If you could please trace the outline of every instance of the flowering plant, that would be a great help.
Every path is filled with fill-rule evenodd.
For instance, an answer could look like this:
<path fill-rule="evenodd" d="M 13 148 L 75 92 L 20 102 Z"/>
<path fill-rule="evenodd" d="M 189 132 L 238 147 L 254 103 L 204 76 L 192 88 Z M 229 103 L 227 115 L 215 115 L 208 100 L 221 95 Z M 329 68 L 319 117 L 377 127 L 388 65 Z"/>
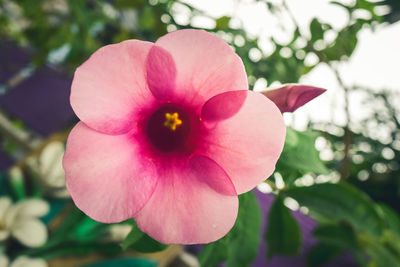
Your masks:
<path fill-rule="evenodd" d="M 332 264 L 340 266 L 354 265 L 399 266 L 400 223 L 397 190 L 399 142 L 397 94 L 364 87 L 365 83 L 352 85 L 344 75 L 342 62 L 360 57 L 364 48 L 357 44 L 364 32 L 396 14 L 395 7 L 385 17 L 378 14 L 393 1 L 376 2 L 358 0 L 351 3 L 322 3 L 348 14 L 339 29 L 336 24 L 338 17 L 331 24 L 321 12 L 307 24 L 301 21 L 301 9 L 291 11 L 295 1 L 252 1 L 235 1 L 237 12 L 226 8 L 222 17 L 201 8 L 186 1 L 164 0 L 106 1 L 4 1 L 0 5 L 0 107 L 0 194 L 16 204 L 0 206 L 1 222 L 0 241 L 0 265 L 43 265 L 43 258 L 51 266 L 65 265 L 71 259 L 75 265 L 85 264 L 94 255 L 115 258 L 115 262 L 104 261 L 89 266 L 141 264 L 143 259 L 125 259 L 127 253 L 165 251 L 141 256 L 155 257 L 160 266 L 187 259 L 188 253 L 196 253 L 201 266 L 215 266 L 223 262 L 228 266 L 262 266 L 323 265 L 344 251 L 354 257 L 341 257 Z M 247 136 L 234 154 L 244 153 L 239 160 L 218 149 L 236 150 L 236 144 L 218 147 L 219 143 L 244 135 L 252 123 L 251 132 L 259 133 L 270 126 L 262 115 L 244 116 L 234 128 L 230 123 L 247 110 L 253 111 L 261 105 L 246 105 L 251 98 L 258 98 L 261 103 L 272 101 L 282 113 L 292 112 L 325 90 L 319 88 L 285 83 L 302 81 L 330 87 L 330 93 L 296 114 L 284 114 L 287 127 L 284 147 L 276 164 L 269 162 L 274 171 L 267 181 L 268 171 L 258 176 L 257 165 L 268 161 L 263 154 L 247 152 L 263 148 L 262 136 Z M 61 164 L 70 123 L 75 120 L 68 99 L 73 71 L 92 54 L 91 58 L 78 69 L 74 82 L 72 104 L 81 121 L 71 134 L 66 158 L 79 160 L 69 164 L 68 183 L 75 201 L 82 210 L 100 222 L 113 222 L 134 217 L 122 223 L 104 224 L 94 221 L 75 207 L 69 197 Z M 28 199 L 45 199 L 50 205 L 49 213 L 41 218 L 18 212 L 18 221 L 11 210 Z M 217 36 L 202 33 L 210 38 L 182 40 L 167 44 L 182 29 L 203 27 Z M 357 101 L 359 90 L 365 94 L 370 115 L 360 124 L 353 112 L 362 113 Z M 167 246 L 156 241 L 138 228 L 165 243 L 202 243 L 219 240 L 200 246 Z M 253 16 L 241 17 L 240 12 L 253 8 L 269 22 L 256 21 Z M 32 219 L 40 222 L 44 231 L 29 231 L 30 227 L 18 227 L 24 222 L 29 225 Z M 217 86 L 201 86 L 200 95 L 192 94 L 202 82 Z M 328 116 L 325 121 L 316 120 L 314 111 Z M 40 243 L 34 233 L 49 233 Z M 383 129 L 392 139 L 380 139 Z M 363 192 L 395 209 L 373 201 Z M 311 115 L 306 131 L 304 126 L 305 116 Z M 161 37 L 155 44 L 128 39 L 154 41 Z M 278 32 L 271 17 L 282 27 Z M 259 27 L 279 33 L 270 35 Z M 125 90 L 104 90 L 104 87 L 121 88 Z M 343 115 L 347 116 L 347 123 L 341 124 Z M 247 92 L 247 81 L 250 89 L 261 93 Z M 204 46 L 203 39 L 214 40 Z M 265 89 L 276 84 L 282 88 Z M 229 43 L 231 49 L 216 36 Z M 13 171 L 5 172 L 14 163 Z M 250 29 L 252 20 L 257 26 Z"/>

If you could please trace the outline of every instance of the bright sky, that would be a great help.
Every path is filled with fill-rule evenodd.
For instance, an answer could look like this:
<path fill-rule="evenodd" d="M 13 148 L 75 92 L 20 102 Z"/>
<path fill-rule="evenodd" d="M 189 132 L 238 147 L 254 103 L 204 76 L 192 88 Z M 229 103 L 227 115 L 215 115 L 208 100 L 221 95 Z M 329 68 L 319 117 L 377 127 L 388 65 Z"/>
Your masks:
<path fill-rule="evenodd" d="M 375 32 L 365 29 L 360 32 L 358 45 L 349 62 L 341 64 L 339 68 L 342 78 L 347 85 L 365 85 L 369 88 L 400 90 L 400 70 L 399 66 L 400 58 L 400 22 L 393 25 L 386 25 L 378 27 Z M 212 16 L 217 18 L 224 15 L 229 15 L 239 18 L 247 32 L 261 37 L 262 47 L 266 53 L 271 52 L 271 45 L 268 40 L 271 35 L 279 42 L 284 43 L 290 40 L 294 28 L 289 17 L 278 19 L 268 11 L 263 3 L 257 3 L 253 0 L 244 0 L 240 1 L 230 0 L 184 0 L 187 2 Z M 314 121 L 333 121 L 338 124 L 344 124 L 343 95 L 333 73 L 327 66 L 320 64 L 312 71 L 301 78 L 301 83 L 327 88 L 328 92 L 301 108 L 293 114 L 285 114 L 285 121 L 298 129 L 305 129 L 309 117 Z M 313 17 L 317 17 L 320 21 L 329 23 L 336 29 L 342 28 L 346 23 L 348 19 L 347 13 L 343 8 L 329 4 L 330 0 L 287 0 L 288 5 L 301 28 L 303 34 L 308 34 L 308 26 Z M 363 99 L 362 95 L 355 94 L 350 97 L 350 108 L 353 121 L 357 121 L 367 115 L 368 111 L 361 103 Z M 195 20 L 196 26 L 207 27 L 212 22 L 203 18 Z M 265 83 L 257 83 L 255 89 L 260 90 L 265 89 Z M 178 19 L 184 22 L 187 18 L 182 14 Z M 239 20 L 233 20 L 232 23 L 240 23 Z M 353 0 L 341 0 L 348 3 Z M 279 4 L 280 0 L 272 1 Z M 365 16 L 361 12 L 359 16 Z"/>

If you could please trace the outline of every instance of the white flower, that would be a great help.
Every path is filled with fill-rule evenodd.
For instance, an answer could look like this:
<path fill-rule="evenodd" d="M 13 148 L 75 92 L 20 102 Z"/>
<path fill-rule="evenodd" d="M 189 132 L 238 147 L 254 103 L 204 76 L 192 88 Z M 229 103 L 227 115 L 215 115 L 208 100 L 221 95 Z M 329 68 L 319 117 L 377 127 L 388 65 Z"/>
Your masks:
<path fill-rule="evenodd" d="M 7 267 L 9 262 L 8 258 L 4 255 L 2 254 L 0 254 L 0 267 Z"/>
<path fill-rule="evenodd" d="M 38 218 L 45 215 L 49 212 L 49 205 L 45 201 L 38 199 L 33 199 L 25 200 L 13 205 L 9 197 L 0 197 L 0 242 L 1 242 L 7 239 L 11 236 L 18 240 L 22 244 L 28 247 L 37 247 L 43 245 L 47 240 L 47 228 Z"/>
<path fill-rule="evenodd" d="M 64 144 L 59 141 L 53 141 L 46 145 L 38 157 L 31 157 L 27 159 L 27 164 L 31 171 L 39 180 L 39 181 L 46 193 L 54 197 L 58 197 L 63 198 L 69 197 L 69 193 L 66 189 L 65 180 L 65 174 L 64 170 L 62 166 L 62 160 L 65 150 Z"/>
<path fill-rule="evenodd" d="M 132 226 L 127 224 L 112 224 L 108 229 L 108 231 L 105 236 L 104 241 L 109 242 L 118 243 L 122 243 L 126 238 L 132 229 Z"/>
<path fill-rule="evenodd" d="M 4 254 L 0 254 L 0 267 L 46 267 L 48 266 L 46 262 L 42 259 L 35 259 L 24 256 L 21 256 L 17 258 L 12 262 L 10 263 L 8 258 Z"/>

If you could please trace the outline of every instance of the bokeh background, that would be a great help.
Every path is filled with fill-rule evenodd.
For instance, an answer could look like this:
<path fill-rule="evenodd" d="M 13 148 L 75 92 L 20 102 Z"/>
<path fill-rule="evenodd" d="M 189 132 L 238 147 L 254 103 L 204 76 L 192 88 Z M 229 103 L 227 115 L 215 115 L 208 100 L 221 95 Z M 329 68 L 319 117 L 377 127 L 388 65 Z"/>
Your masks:
<path fill-rule="evenodd" d="M 222 263 L 231 266 L 400 266 L 400 66 L 400 2 L 396 0 L 343 0 L 337 1 L 317 0 L 89 0 L 0 0 L 0 266 L 216 266 Z M 203 246 L 166 246 L 153 240 L 138 229 L 132 220 L 111 226 L 95 222 L 75 208 L 65 188 L 64 174 L 61 163 L 66 137 L 77 120 L 69 104 L 69 92 L 74 70 L 101 46 L 129 39 L 154 41 L 168 32 L 186 28 L 203 29 L 216 34 L 230 44 L 243 60 L 251 90 L 262 91 L 288 83 L 300 83 L 326 88 L 327 92 L 293 113 L 284 114 L 288 130 L 284 151 L 273 176 L 253 191 L 240 196 L 239 217 L 232 231 L 222 240 Z"/>

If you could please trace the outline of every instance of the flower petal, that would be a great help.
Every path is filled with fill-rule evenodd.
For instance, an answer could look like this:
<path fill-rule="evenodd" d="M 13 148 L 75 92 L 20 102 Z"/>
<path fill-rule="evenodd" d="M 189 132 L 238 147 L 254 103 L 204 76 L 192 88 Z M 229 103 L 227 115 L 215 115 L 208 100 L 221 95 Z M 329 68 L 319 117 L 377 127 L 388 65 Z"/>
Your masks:
<path fill-rule="evenodd" d="M 206 155 L 216 161 L 227 173 L 235 186 L 236 190 L 239 194 L 249 191 L 271 175 L 274 170 L 277 161 L 283 148 L 286 130 L 282 115 L 277 107 L 269 100 L 261 94 L 247 90 L 247 97 L 241 109 L 232 117 L 214 124 L 207 125 L 207 121 L 205 121 L 205 127 L 209 127 L 209 133 L 204 138 L 203 142 L 205 146 L 204 151 Z"/>
<path fill-rule="evenodd" d="M 41 217 L 45 215 L 49 212 L 50 208 L 49 204 L 45 201 L 40 199 L 31 199 L 23 201 L 15 205 L 17 219 L 29 217 Z"/>
<path fill-rule="evenodd" d="M 247 90 L 241 90 L 239 91 L 230 91 L 223 93 L 217 95 L 209 99 L 203 106 L 201 115 L 202 119 L 209 121 L 209 122 L 214 121 L 224 120 L 229 118 L 233 116 L 240 110 L 244 103 L 246 99 L 247 95 Z"/>
<path fill-rule="evenodd" d="M 0 265 L 1 267 L 5 267 L 8 266 L 9 262 L 8 257 L 5 255 L 4 254 L 0 254 Z"/>
<path fill-rule="evenodd" d="M 114 136 L 102 134 L 87 127 L 84 123 L 80 122 L 74 127 L 69 136 L 63 161 L 63 165 L 66 172 L 66 183 L 71 196 L 78 208 L 95 220 L 106 223 L 120 222 L 132 217 L 145 204 L 152 193 L 157 182 L 154 164 L 142 156 L 133 138 L 130 134 Z"/>
<path fill-rule="evenodd" d="M 39 167 L 40 175 L 39 179 L 43 182 L 45 186 L 48 186 L 54 188 L 65 188 L 65 173 L 62 167 L 62 159 L 65 149 L 65 147 L 63 143 L 59 141 L 53 141 L 46 145 L 43 150 L 39 157 Z"/>
<path fill-rule="evenodd" d="M 8 197 L 0 197 L 0 221 L 2 220 L 3 216 L 5 216 L 7 211 L 10 207 L 12 203 L 10 198 Z"/>
<path fill-rule="evenodd" d="M 326 89 L 311 86 L 292 84 L 288 84 L 278 89 L 263 91 L 261 93 L 268 97 L 272 101 L 277 105 L 281 112 L 293 112 L 313 99 L 320 95 L 326 91 Z"/>
<path fill-rule="evenodd" d="M 141 106 L 144 102 L 148 102 L 153 97 L 150 91 L 147 87 L 145 76 L 145 62 L 148 52 L 153 45 L 152 43 L 135 40 L 129 40 L 120 43 L 106 46 L 98 50 L 85 62 L 76 70 L 71 89 L 71 104 L 78 117 L 90 127 L 101 132 L 111 134 L 120 134 L 128 132 L 136 119 L 134 112 L 136 107 Z"/>
<path fill-rule="evenodd" d="M 162 47 L 171 54 L 176 66 L 177 73 L 175 90 L 178 97 L 189 101 L 194 104 L 202 105 L 206 100 L 219 93 L 234 90 L 246 90 L 248 87 L 247 78 L 243 63 L 228 44 L 216 36 L 205 31 L 188 29 L 172 32 L 160 38 L 155 44 Z"/>
<path fill-rule="evenodd" d="M 23 219 L 17 221 L 12 225 L 11 234 L 19 241 L 24 245 L 28 247 L 38 247 L 44 244 L 47 240 L 48 235 L 46 227 L 40 220 L 36 219 Z"/>
<path fill-rule="evenodd" d="M 209 158 L 201 156 L 195 156 L 188 163 L 181 165 L 173 164 L 170 169 L 165 169 L 151 198 L 141 211 L 134 217 L 140 229 L 159 241 L 166 244 L 177 243 L 184 244 L 207 243 L 214 241 L 224 236 L 233 226 L 237 216 L 238 206 L 238 199 L 233 185 L 226 173 L 221 167 Z"/>
<path fill-rule="evenodd" d="M 6 240 L 7 238 L 8 240 L 9 234 L 10 234 L 8 230 L 0 230 L 0 242 L 2 242 Z"/>
<path fill-rule="evenodd" d="M 17 258 L 16 258 L 9 267 L 47 267 L 48 265 L 46 261 L 42 259 L 38 258 L 30 258 L 25 256 L 21 256 Z"/>
<path fill-rule="evenodd" d="M 146 61 L 146 76 L 148 85 L 154 96 L 159 99 L 171 99 L 174 95 L 175 86 L 176 70 L 175 64 L 173 60 L 171 55 L 164 49 L 155 45 L 151 48 Z"/>

